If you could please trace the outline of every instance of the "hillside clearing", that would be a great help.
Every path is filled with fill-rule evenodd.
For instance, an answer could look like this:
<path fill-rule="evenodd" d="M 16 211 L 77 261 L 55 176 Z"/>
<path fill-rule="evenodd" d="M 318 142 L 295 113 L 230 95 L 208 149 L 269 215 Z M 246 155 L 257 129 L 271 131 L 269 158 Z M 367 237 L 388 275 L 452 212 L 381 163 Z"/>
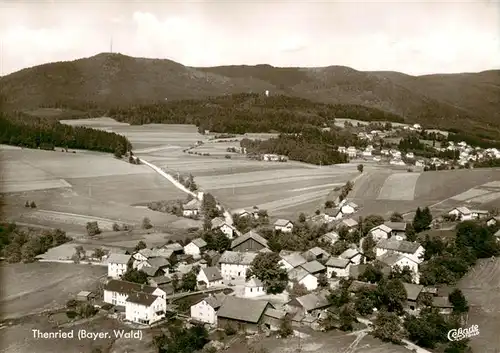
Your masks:
<path fill-rule="evenodd" d="M 380 191 L 378 198 L 380 200 L 393 200 L 410 201 L 414 199 L 415 189 L 417 180 L 420 176 L 420 173 L 397 173 L 389 176 L 385 181 Z"/>

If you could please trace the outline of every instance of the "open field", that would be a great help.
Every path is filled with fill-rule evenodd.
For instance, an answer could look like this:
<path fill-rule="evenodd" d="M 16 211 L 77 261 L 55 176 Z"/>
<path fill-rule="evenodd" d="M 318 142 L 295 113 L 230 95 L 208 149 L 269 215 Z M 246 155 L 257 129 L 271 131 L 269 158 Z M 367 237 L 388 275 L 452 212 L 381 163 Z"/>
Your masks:
<path fill-rule="evenodd" d="M 476 266 L 460 281 L 459 287 L 463 292 L 467 299 L 471 307 L 468 318 L 468 325 L 479 325 L 480 336 L 472 337 L 469 345 L 472 347 L 474 352 L 489 353 L 497 353 L 500 346 L 500 336 L 497 334 L 500 327 L 500 296 L 499 292 L 500 284 L 500 259 L 488 259 L 480 260 Z"/>
<path fill-rule="evenodd" d="M 389 176 L 385 181 L 379 193 L 378 200 L 397 200 L 404 201 L 413 200 L 414 198 L 416 182 L 420 176 L 420 173 L 396 173 Z"/>
<path fill-rule="evenodd" d="M 15 264 L 1 265 L 0 269 L 3 283 L 8 284 L 1 287 L 0 294 L 2 309 L 1 315 L 2 319 L 26 315 L 54 308 L 64 304 L 81 290 L 92 290 L 96 285 L 99 278 L 107 273 L 107 267 L 69 264 L 47 263 L 33 263 L 29 264 Z"/>
<path fill-rule="evenodd" d="M 4 216 L 7 220 L 57 227 L 70 231 L 84 231 L 87 222 L 97 220 L 102 230 L 110 229 L 114 222 L 139 225 L 143 217 L 149 217 L 155 226 L 181 228 L 197 226 L 198 222 L 133 206 L 137 204 L 160 200 L 185 199 L 185 194 L 145 165 L 134 165 L 118 160 L 107 154 L 93 153 L 69 153 L 23 149 L 0 151 L 3 162 L 2 166 L 0 187 L 5 194 L 3 198 L 5 203 Z M 26 209 L 23 204 L 27 201 L 35 201 L 38 209 Z"/>

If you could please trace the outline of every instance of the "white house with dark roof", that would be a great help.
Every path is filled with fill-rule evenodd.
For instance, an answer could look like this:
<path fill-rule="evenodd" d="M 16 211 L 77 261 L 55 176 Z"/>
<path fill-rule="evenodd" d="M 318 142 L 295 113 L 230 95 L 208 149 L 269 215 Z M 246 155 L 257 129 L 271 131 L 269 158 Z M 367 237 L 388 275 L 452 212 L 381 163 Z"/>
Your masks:
<path fill-rule="evenodd" d="M 288 233 L 292 232 L 293 228 L 293 224 L 290 220 L 282 219 L 278 219 L 274 224 L 274 228 L 276 231 L 280 231 L 284 233 Z"/>
<path fill-rule="evenodd" d="M 142 292 L 134 292 L 127 297 L 125 305 L 125 316 L 126 320 L 139 324 L 150 325 L 164 318 L 166 313 L 166 300 L 159 296 Z"/>
<path fill-rule="evenodd" d="M 406 235 L 407 223 L 405 222 L 385 222 L 384 225 L 390 229 L 389 237 L 398 240 L 404 240 L 406 239 Z"/>
<path fill-rule="evenodd" d="M 336 208 L 329 208 L 325 209 L 324 214 L 324 218 L 326 222 L 333 222 L 337 220 L 340 220 L 344 215 L 339 207 L 334 207 Z"/>
<path fill-rule="evenodd" d="M 332 257 L 326 262 L 327 272 L 327 278 L 332 278 L 333 273 L 335 273 L 335 276 L 341 278 L 345 278 L 349 277 L 349 271 L 351 264 L 350 260 L 348 259 L 337 257 Z"/>
<path fill-rule="evenodd" d="M 220 266 L 221 270 L 221 274 L 224 279 L 229 280 L 233 278 L 236 279 L 246 279 L 246 274 L 252 262 L 258 254 L 255 252 L 243 252 L 225 251 L 220 257 L 218 262 Z"/>
<path fill-rule="evenodd" d="M 209 288 L 217 286 L 223 286 L 223 278 L 218 267 L 204 267 L 206 268 L 201 268 L 197 276 L 197 282 L 201 282 L 205 284 L 207 288 Z"/>
<path fill-rule="evenodd" d="M 332 306 L 328 299 L 326 292 L 322 291 L 318 293 L 312 293 L 293 299 L 286 303 L 285 307 L 289 313 L 293 313 L 316 314 L 317 318 L 320 311 Z"/>
<path fill-rule="evenodd" d="M 193 217 L 198 215 L 200 211 L 202 205 L 200 201 L 197 199 L 193 199 L 187 203 L 183 205 L 183 216 L 186 217 Z"/>
<path fill-rule="evenodd" d="M 226 298 L 226 294 L 220 293 L 218 294 L 212 294 L 191 306 L 190 311 L 190 315 L 193 320 L 213 325 L 217 325 L 217 312 Z"/>
<path fill-rule="evenodd" d="M 106 283 L 103 289 L 104 290 L 103 301 L 110 304 L 121 307 L 125 307 L 127 298 L 133 293 L 139 292 L 149 294 L 160 297 L 166 300 L 166 293 L 161 288 L 124 281 L 118 280 L 111 280 Z"/>
<path fill-rule="evenodd" d="M 465 221 L 475 219 L 473 212 L 468 208 L 466 207 L 457 207 L 452 209 L 452 210 L 448 212 L 449 215 L 453 215 L 458 219 L 462 221 Z"/>
<path fill-rule="evenodd" d="M 266 294 L 263 283 L 258 278 L 254 277 L 250 278 L 245 284 L 244 289 L 244 294 L 243 292 L 244 297 L 248 298 L 252 298 L 264 295 Z"/>
<path fill-rule="evenodd" d="M 115 279 L 119 279 L 127 271 L 128 265 L 132 257 L 131 255 L 111 253 L 107 259 L 108 273 L 108 277 Z"/>
<path fill-rule="evenodd" d="M 298 252 L 292 252 L 294 253 L 280 255 L 281 257 L 281 261 L 280 259 L 279 264 L 287 270 L 290 270 L 303 264 L 307 262 L 307 260 Z"/>
<path fill-rule="evenodd" d="M 411 271 L 413 281 L 418 284 L 420 279 L 419 268 L 419 264 L 413 259 L 402 254 L 389 251 L 380 256 L 376 258 L 379 262 L 386 266 L 390 267 L 391 270 L 398 268 L 402 270 L 406 267 Z"/>
<path fill-rule="evenodd" d="M 350 263 L 354 265 L 359 265 L 361 261 L 362 257 L 362 255 L 360 251 L 356 248 L 350 248 L 346 250 L 341 254 L 338 256 L 341 258 L 349 260 Z"/>
<path fill-rule="evenodd" d="M 220 217 L 215 217 L 217 218 L 212 219 L 211 224 L 212 224 L 211 228 L 214 232 L 214 230 L 218 230 L 225 234 L 229 239 L 233 239 L 234 237 L 237 233 L 234 227 L 233 226 L 228 224 L 224 218 Z"/>
<path fill-rule="evenodd" d="M 328 252 L 323 249 L 319 247 L 314 247 L 310 249 L 301 254 L 305 259 L 309 261 L 316 260 L 326 260 L 331 256 Z"/>
<path fill-rule="evenodd" d="M 162 257 L 152 257 L 143 262 L 138 263 L 136 267 L 137 269 L 147 273 L 150 276 L 156 276 L 159 271 L 161 273 L 157 275 L 169 274 L 169 270 L 170 262 L 166 259 Z"/>
<path fill-rule="evenodd" d="M 318 275 L 321 273 L 325 273 L 326 271 L 326 267 L 322 264 L 316 260 L 313 260 L 300 265 L 301 269 L 302 268 L 312 275 Z"/>
<path fill-rule="evenodd" d="M 379 241 L 383 239 L 388 239 L 390 236 L 391 232 L 391 228 L 390 228 L 384 224 L 382 224 L 372 228 L 369 232 L 372 236 L 375 242 Z"/>
<path fill-rule="evenodd" d="M 315 290 L 318 286 L 318 278 L 309 272 L 301 266 L 289 270 L 288 274 L 289 282 L 289 286 L 293 288 L 295 282 L 299 283 L 305 286 L 306 289 L 310 291 Z"/>
<path fill-rule="evenodd" d="M 206 249 L 207 244 L 206 241 L 201 238 L 195 238 L 197 239 L 193 239 L 190 243 L 185 246 L 184 247 L 184 253 L 188 255 L 190 255 L 194 257 L 199 257 L 204 249 Z"/>
<path fill-rule="evenodd" d="M 486 225 L 489 226 L 495 226 L 499 224 L 500 222 L 500 217 L 498 216 L 493 216 L 495 217 L 491 217 L 486 221 Z"/>
<path fill-rule="evenodd" d="M 380 257 L 387 252 L 392 252 L 404 255 L 419 264 L 423 262 L 422 258 L 425 250 L 418 242 L 401 241 L 393 239 L 385 239 L 378 242 L 375 247 L 376 257 Z"/>
<path fill-rule="evenodd" d="M 321 240 L 322 241 L 330 245 L 332 245 L 336 243 L 339 239 L 339 235 L 337 232 L 333 231 L 332 231 L 325 234 L 320 238 Z"/>

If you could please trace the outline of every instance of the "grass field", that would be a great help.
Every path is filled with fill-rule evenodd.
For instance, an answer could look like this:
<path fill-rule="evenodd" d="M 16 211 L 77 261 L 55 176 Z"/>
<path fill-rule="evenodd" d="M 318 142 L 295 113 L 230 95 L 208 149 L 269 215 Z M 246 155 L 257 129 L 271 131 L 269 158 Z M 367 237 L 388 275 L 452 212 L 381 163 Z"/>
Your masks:
<path fill-rule="evenodd" d="M 467 298 L 471 307 L 468 318 L 468 325 L 479 325 L 480 335 L 470 339 L 470 344 L 474 352 L 489 353 L 497 353 L 500 346 L 500 337 L 498 333 L 500 326 L 500 259 L 488 259 L 481 260 L 460 282 L 459 287 Z"/>
<path fill-rule="evenodd" d="M 64 304 L 81 290 L 92 290 L 96 286 L 99 277 L 107 274 L 107 267 L 82 265 L 50 263 L 32 263 L 30 264 L 15 264 L 1 265 L 0 269 L 3 283 L 0 292 L 2 311 L 1 315 L 2 319 L 22 316 L 54 308 Z"/>

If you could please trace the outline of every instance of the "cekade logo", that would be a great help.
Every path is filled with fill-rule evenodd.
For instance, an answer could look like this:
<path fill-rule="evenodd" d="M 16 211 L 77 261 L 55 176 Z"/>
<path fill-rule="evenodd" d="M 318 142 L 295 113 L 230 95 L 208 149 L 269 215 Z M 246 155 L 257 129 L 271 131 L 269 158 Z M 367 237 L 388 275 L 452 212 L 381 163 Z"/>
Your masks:
<path fill-rule="evenodd" d="M 468 328 L 462 329 L 464 328 L 454 329 L 453 329 L 449 331 L 447 336 L 450 342 L 451 341 L 459 341 L 472 337 L 477 336 L 480 334 L 479 330 L 478 325 L 473 325 Z"/>

